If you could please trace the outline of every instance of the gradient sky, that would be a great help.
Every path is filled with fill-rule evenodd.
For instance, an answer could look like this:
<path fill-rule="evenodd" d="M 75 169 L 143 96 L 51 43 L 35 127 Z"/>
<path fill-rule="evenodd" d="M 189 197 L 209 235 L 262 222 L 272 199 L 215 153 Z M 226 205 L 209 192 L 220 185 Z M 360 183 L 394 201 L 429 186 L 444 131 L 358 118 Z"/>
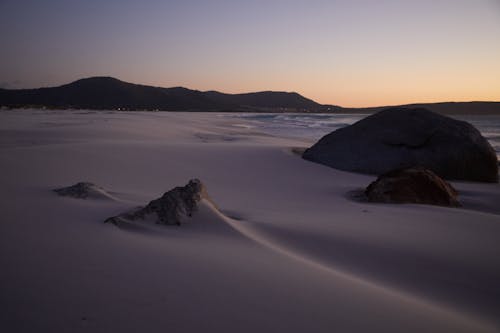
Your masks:
<path fill-rule="evenodd" d="M 439 101 L 500 100 L 500 0 L 372 0 L 359 1 L 283 0 L 251 1 L 187 0 L 169 1 L 85 0 L 0 0 L 0 86 L 11 88 L 25 88 L 60 85 L 84 77 L 102 75 L 113 76 L 125 81 L 166 87 L 181 86 L 202 90 L 216 90 L 232 93 L 266 90 L 296 91 L 319 102 L 347 106 L 368 106 Z"/>

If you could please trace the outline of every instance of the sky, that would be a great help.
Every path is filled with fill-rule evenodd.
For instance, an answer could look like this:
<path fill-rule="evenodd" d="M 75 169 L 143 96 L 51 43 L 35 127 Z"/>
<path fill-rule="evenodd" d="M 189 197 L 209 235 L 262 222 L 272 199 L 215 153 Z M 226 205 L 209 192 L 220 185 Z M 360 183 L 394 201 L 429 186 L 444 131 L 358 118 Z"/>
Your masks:
<path fill-rule="evenodd" d="M 500 0 L 284 0 L 212 0 L 140 1 L 118 0 L 0 0 L 0 88 L 29 88 L 61 85 L 81 78 L 95 76 L 111 76 L 129 82 L 165 87 L 182 86 L 199 90 L 216 90 L 229 93 L 249 92 L 266 90 L 295 91 L 320 103 L 350 107 L 392 105 L 419 102 L 488 100 L 500 101 Z"/>

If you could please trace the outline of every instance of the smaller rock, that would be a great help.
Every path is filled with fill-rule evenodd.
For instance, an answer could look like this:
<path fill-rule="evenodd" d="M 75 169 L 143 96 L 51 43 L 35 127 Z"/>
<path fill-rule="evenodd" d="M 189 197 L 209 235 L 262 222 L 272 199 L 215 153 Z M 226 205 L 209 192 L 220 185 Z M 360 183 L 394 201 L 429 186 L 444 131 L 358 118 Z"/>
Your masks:
<path fill-rule="evenodd" d="M 154 223 L 168 225 L 180 225 L 182 216 L 191 217 L 194 211 L 196 211 L 198 203 L 204 198 L 209 199 L 206 189 L 202 182 L 197 179 L 192 179 L 185 187 L 177 187 L 163 194 L 163 196 L 150 202 L 144 207 L 139 207 L 131 212 L 125 213 L 107 219 L 103 222 L 117 224 L 122 220 L 130 220 L 145 219 L 149 217 L 154 217 Z"/>
<path fill-rule="evenodd" d="M 461 206 L 457 199 L 457 191 L 448 183 L 431 171 L 425 168 L 415 167 L 417 168 L 402 169 L 389 172 L 380 176 L 366 188 L 365 194 L 369 201 L 373 202 L 394 203 L 410 203 L 425 204 L 454 207 Z"/>
<path fill-rule="evenodd" d="M 67 196 L 80 199 L 94 198 L 97 199 L 113 199 L 111 195 L 102 188 L 92 183 L 88 182 L 80 182 L 74 185 L 52 190 L 61 196 Z"/>

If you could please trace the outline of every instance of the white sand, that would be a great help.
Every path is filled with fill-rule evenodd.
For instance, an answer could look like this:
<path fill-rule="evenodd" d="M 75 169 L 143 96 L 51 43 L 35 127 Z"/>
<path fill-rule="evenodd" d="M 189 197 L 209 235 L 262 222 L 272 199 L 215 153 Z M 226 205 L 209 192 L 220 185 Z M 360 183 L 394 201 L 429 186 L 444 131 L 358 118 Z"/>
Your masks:
<path fill-rule="evenodd" d="M 500 185 L 494 184 L 455 183 L 465 207 L 460 209 L 412 205 L 390 205 L 361 203 L 350 199 L 349 192 L 367 186 L 375 177 L 342 172 L 303 160 L 289 151 L 291 147 L 308 146 L 311 142 L 268 136 L 243 125 L 213 114 L 185 113 L 144 113 L 8 111 L 0 113 L 0 238 L 0 332 L 429 332 L 500 332 Z M 202 180 L 224 216 L 206 204 L 180 228 L 136 224 L 120 229 L 102 220 L 158 197 L 166 191 L 196 177 Z M 50 190 L 87 180 L 105 188 L 118 200 L 75 199 L 58 196 Z"/>

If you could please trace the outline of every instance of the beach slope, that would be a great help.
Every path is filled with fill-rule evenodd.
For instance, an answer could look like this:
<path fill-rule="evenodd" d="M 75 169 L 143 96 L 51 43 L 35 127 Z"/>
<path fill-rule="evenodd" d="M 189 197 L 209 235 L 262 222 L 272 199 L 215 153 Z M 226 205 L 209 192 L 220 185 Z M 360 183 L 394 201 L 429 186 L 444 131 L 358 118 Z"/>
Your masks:
<path fill-rule="evenodd" d="M 455 183 L 463 208 L 444 208 L 435 206 L 376 204 L 361 201 L 358 193 L 376 177 L 340 171 L 303 160 L 291 148 L 311 146 L 310 141 L 263 134 L 245 124 L 245 120 L 204 113 L 105 112 L 24 110 L 0 112 L 0 210 L 2 214 L 0 225 L 0 330 L 6 332 L 202 332 L 498 332 L 500 328 L 500 265 L 500 188 L 498 184 Z M 213 203 L 203 199 L 197 211 L 179 226 L 164 226 L 138 221 L 116 225 L 102 222 L 107 218 L 148 203 L 174 187 L 184 185 L 194 177 L 205 183 Z M 110 199 L 61 197 L 52 190 L 81 182 L 90 182 L 106 190 Z"/>

